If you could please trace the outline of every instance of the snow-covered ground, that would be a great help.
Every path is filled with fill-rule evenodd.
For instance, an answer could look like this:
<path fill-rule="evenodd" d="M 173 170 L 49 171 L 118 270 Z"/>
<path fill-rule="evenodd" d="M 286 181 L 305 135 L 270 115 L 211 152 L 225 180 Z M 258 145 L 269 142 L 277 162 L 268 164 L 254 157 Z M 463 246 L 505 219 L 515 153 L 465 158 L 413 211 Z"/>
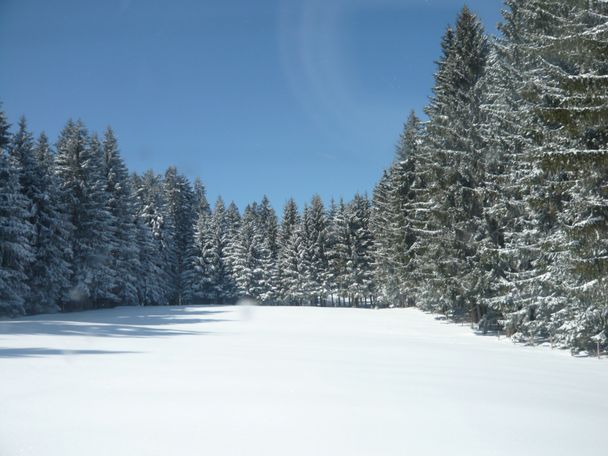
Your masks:
<path fill-rule="evenodd" d="M 263 307 L 120 308 L 0 322 L 0 456 L 53 456 L 254 455 L 370 455 L 605 455 L 608 424 L 608 360 L 574 358 L 561 351 L 517 346 L 507 340 L 474 335 L 469 328 L 439 321 L 414 309 L 375 310 Z"/>

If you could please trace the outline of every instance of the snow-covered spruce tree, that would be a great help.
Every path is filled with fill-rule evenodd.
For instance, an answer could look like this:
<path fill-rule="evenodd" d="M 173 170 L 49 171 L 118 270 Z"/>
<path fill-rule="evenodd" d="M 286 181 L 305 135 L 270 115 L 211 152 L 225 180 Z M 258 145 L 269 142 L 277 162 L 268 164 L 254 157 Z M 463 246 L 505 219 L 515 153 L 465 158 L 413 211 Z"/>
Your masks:
<path fill-rule="evenodd" d="M 416 282 L 408 279 L 415 271 L 414 262 L 417 245 L 419 223 L 416 221 L 417 199 L 416 185 L 418 181 L 416 174 L 416 164 L 418 147 L 420 142 L 420 122 L 413 112 L 409 117 L 399 141 L 394 162 L 390 169 L 385 173 L 374 191 L 371 227 L 376 240 L 374 256 L 375 260 L 375 281 L 383 300 L 388 303 L 403 305 L 414 300 L 412 291 L 417 287 Z"/>
<path fill-rule="evenodd" d="M 388 304 L 398 301 L 400 286 L 399 279 L 396 272 L 390 239 L 391 228 L 399 229 L 399 227 L 392 227 L 391 212 L 390 208 L 389 195 L 390 176 L 388 171 L 385 171 L 374 189 L 372 200 L 371 226 L 376 242 L 374 248 L 374 256 L 375 260 L 374 269 L 374 279 L 378 290 L 379 300 Z M 335 247 L 332 252 L 333 255 Z"/>
<path fill-rule="evenodd" d="M 435 175 L 432 190 L 434 201 L 431 217 L 435 226 L 443 228 L 442 232 L 429 241 L 441 250 L 441 254 L 436 260 L 438 278 L 432 283 L 440 302 L 428 304 L 438 310 L 449 310 L 453 312 L 470 312 L 471 320 L 478 321 L 484 312 L 477 288 L 478 243 L 483 237 L 484 226 L 482 204 L 484 169 L 482 157 L 482 144 L 477 126 L 479 122 L 481 102 L 478 83 L 484 73 L 488 50 L 488 43 L 479 19 L 465 7 L 459 15 L 454 31 L 448 30 L 442 42 L 444 54 L 439 63 L 433 97 L 427 111 L 429 122 L 427 126 L 425 147 L 429 148 L 435 164 Z"/>
<path fill-rule="evenodd" d="M 446 131 L 449 126 L 448 115 L 449 99 L 454 96 L 453 79 L 453 61 L 455 34 L 453 28 L 448 27 L 441 40 L 442 55 L 438 61 L 432 98 L 426 111 L 432 119 L 431 111 L 437 116 L 436 128 L 429 122 L 418 128 L 419 139 L 414 154 L 409 153 L 409 160 L 413 162 L 415 178 L 410 183 L 409 189 L 411 194 L 405 209 L 416 240 L 410 248 L 410 272 L 405 278 L 393 276 L 391 288 L 396 298 L 403 289 L 407 290 L 408 299 L 413 299 L 416 305 L 422 308 L 446 313 L 452 309 L 450 302 L 446 297 L 445 286 L 446 265 L 450 264 L 453 253 L 448 253 L 443 244 L 450 242 L 449 235 L 451 228 L 440 215 L 441 204 L 445 196 L 443 179 L 447 166 L 445 153 L 441 158 L 443 143 L 440 134 L 447 135 Z M 395 193 L 391 191 L 390 175 L 387 171 L 384 209 L 387 224 L 394 204 L 389 204 L 389 197 Z M 388 265 L 394 271 L 396 267 L 395 260 L 390 249 L 390 244 L 380 237 L 376 242 L 383 243 L 376 247 L 382 255 L 388 255 L 393 263 Z M 407 122 L 398 145 L 405 145 Z M 389 226 L 384 230 L 394 233 L 400 226 Z M 412 165 L 408 164 L 408 177 L 412 172 Z M 381 264 L 381 257 L 376 260 L 378 268 Z M 384 254 L 382 244 L 388 249 Z M 397 148 L 397 158 L 401 154 Z"/>
<path fill-rule="evenodd" d="M 11 135 L 10 130 L 11 126 L 8 121 L 5 112 L 1 109 L 0 110 L 0 150 L 5 153 L 10 143 Z M 0 101 L 0 109 L 3 106 Z"/>
<path fill-rule="evenodd" d="M 350 241 L 350 255 L 346 261 L 347 287 L 351 305 L 355 306 L 370 305 L 374 303 L 375 291 L 373 276 L 374 257 L 373 259 L 374 244 L 373 237 L 369 226 L 371 211 L 371 204 L 367 197 L 356 194 L 347 207 L 346 214 L 348 225 L 348 237 Z"/>
<path fill-rule="evenodd" d="M 37 188 L 41 197 L 38 201 L 34 198 L 35 203 L 33 216 L 34 224 L 34 244 L 36 259 L 31 269 L 30 284 L 32 292 L 31 302 L 35 307 L 32 311 L 48 312 L 58 308 L 63 301 L 70 286 L 72 255 L 70 238 L 73 230 L 65 200 L 60 190 L 59 180 L 55 172 L 54 158 L 46 135 L 41 133 L 35 145 L 34 153 L 37 164 Z"/>
<path fill-rule="evenodd" d="M 42 198 L 39 191 L 38 186 L 37 164 L 34 157 L 34 140 L 32 135 L 27 129 L 25 117 L 21 117 L 19 120 L 16 133 L 12 135 L 8 150 L 8 156 L 10 164 L 18 177 L 19 184 L 18 188 L 23 196 L 23 200 L 26 204 L 25 209 L 28 216 L 26 219 L 28 225 L 31 230 L 27 241 L 35 260 L 36 247 L 34 243 L 34 232 L 35 228 L 33 218 L 36 202 Z M 31 269 L 36 264 L 33 260 L 24 270 L 25 275 L 24 284 L 30 292 L 22 295 L 24 303 L 24 309 L 26 313 L 33 313 L 33 294 L 30 282 L 33 275 Z"/>
<path fill-rule="evenodd" d="M 547 237 L 532 209 L 538 199 L 535 190 L 543 181 L 534 158 L 533 147 L 532 108 L 522 95 L 530 77 L 529 73 L 530 63 L 524 52 L 524 40 L 527 26 L 521 0 L 507 0 L 503 23 L 499 25 L 501 36 L 492 42 L 492 50 L 486 72 L 480 83 L 483 97 L 481 122 L 479 126 L 484 144 L 485 178 L 484 191 L 484 218 L 486 225 L 486 235 L 479 254 L 480 270 L 480 292 L 484 305 L 490 310 L 485 321 L 500 319 L 503 327 L 508 334 L 512 334 L 534 315 L 529 314 L 540 295 L 547 294 L 546 260 L 551 253 L 547 251 L 545 242 Z"/>
<path fill-rule="evenodd" d="M 283 208 L 283 213 L 279 229 L 277 241 L 278 246 L 277 273 L 278 300 L 283 303 L 290 304 L 290 298 L 287 293 L 289 286 L 289 280 L 286 274 L 286 267 L 289 262 L 288 253 L 288 247 L 299 223 L 299 215 L 296 202 L 291 197 Z"/>
<path fill-rule="evenodd" d="M 326 271 L 325 275 L 327 287 L 327 293 L 329 294 L 329 298 L 326 304 L 335 307 L 338 303 L 339 297 L 339 293 L 337 271 L 333 268 L 334 262 L 334 257 L 336 254 L 336 237 L 334 227 L 334 223 L 338 207 L 334 199 L 332 198 L 326 215 L 327 221 L 326 255 L 327 259 Z"/>
<path fill-rule="evenodd" d="M 264 196 L 259 207 L 257 215 L 260 234 L 262 239 L 260 250 L 260 260 L 261 264 L 260 279 L 260 302 L 271 304 L 276 304 L 280 296 L 278 273 L 278 255 L 279 251 L 278 236 L 278 223 L 276 214 L 270 203 L 268 197 Z"/>
<path fill-rule="evenodd" d="M 226 209 L 223 201 L 220 196 L 217 201 L 212 215 L 207 215 L 205 211 L 200 212 L 195 226 L 194 243 L 194 252 L 191 258 L 193 268 L 192 281 L 189 285 L 191 289 L 191 302 L 198 302 L 223 303 L 230 299 L 234 289 L 234 283 L 227 264 L 228 227 L 226 217 Z"/>
<path fill-rule="evenodd" d="M 351 233 L 347 208 L 343 200 L 340 200 L 334 212 L 330 225 L 331 229 L 330 238 L 332 240 L 331 249 L 329 253 L 328 268 L 333 278 L 333 283 L 332 287 L 336 295 L 338 307 L 350 304 L 349 297 L 349 286 L 350 282 L 349 271 L 349 261 L 353 254 L 352 237 Z"/>
<path fill-rule="evenodd" d="M 259 209 L 258 204 L 254 202 L 246 207 L 244 211 L 234 249 L 231 253 L 232 257 L 231 261 L 232 271 L 238 290 L 240 296 L 245 296 L 259 301 L 264 290 L 263 276 L 262 249 L 263 241 L 259 221 L 259 217 L 258 213 Z"/>
<path fill-rule="evenodd" d="M 390 199 L 393 211 L 397 214 L 392 226 L 403 226 L 403 229 L 394 234 L 400 287 L 399 290 L 403 305 L 423 305 L 434 301 L 433 281 L 436 277 L 435 261 L 442 253 L 432 240 L 441 233 L 442 227 L 435 225 L 432 217 L 435 204 L 432 193 L 434 180 L 434 162 L 430 149 L 422 147 L 426 140 L 425 128 L 413 111 L 406 123 L 397 148 L 397 162 L 394 167 L 397 172 L 393 171 L 395 183 L 391 185 Z"/>
<path fill-rule="evenodd" d="M 319 195 L 314 195 L 303 219 L 304 229 L 307 237 L 306 241 L 307 279 L 305 287 L 308 292 L 312 304 L 317 305 L 325 305 L 330 286 L 328 282 L 328 248 L 329 226 L 323 203 Z"/>
<path fill-rule="evenodd" d="M 112 292 L 118 297 L 120 305 L 139 305 L 139 298 L 137 288 L 137 273 L 140 269 L 138 246 L 136 241 L 137 229 L 134 219 L 134 209 L 128 171 L 120 155 L 117 142 L 112 129 L 108 127 L 104 134 L 103 147 L 103 169 L 106 185 L 106 192 L 108 196 L 106 208 L 113 218 L 112 233 L 112 243 L 110 247 L 111 263 L 111 268 L 114 275 Z"/>
<path fill-rule="evenodd" d="M 503 35 L 495 44 L 495 54 L 488 75 L 484 125 L 488 151 L 503 158 L 504 168 L 488 166 L 489 179 L 496 195 L 490 215 L 497 222 L 499 238 L 504 237 L 504 245 L 494 257 L 493 266 L 499 277 L 497 292 L 487 301 L 504 315 L 503 322 L 507 332 L 528 340 L 547 338 L 564 344 L 571 327 L 563 323 L 576 319 L 570 295 L 595 283 L 593 278 L 572 274 L 573 259 L 583 251 L 574 234 L 582 226 L 575 221 L 584 211 L 575 201 L 580 194 L 581 182 L 603 167 L 596 153 L 584 154 L 584 132 L 596 129 L 598 98 L 594 101 L 590 83 L 594 70 L 583 74 L 577 60 L 588 58 L 589 50 L 584 49 L 586 44 L 595 49 L 592 36 L 601 28 L 602 20 L 594 3 L 508 0 L 501 29 Z M 599 22 L 578 20 L 588 14 Z M 589 158 L 594 164 L 587 168 L 582 157 Z M 596 180 L 590 187 L 602 188 Z M 602 315 L 593 310 L 590 315 Z M 587 124 L 585 118 L 594 120 Z"/>
<path fill-rule="evenodd" d="M 206 211 L 200 211 L 197 216 L 194 226 L 193 235 L 193 242 L 187 260 L 184 283 L 184 303 L 207 303 L 211 301 L 213 289 L 213 278 L 210 270 L 211 266 L 206 263 L 214 250 L 211 223 L 211 214 Z"/>
<path fill-rule="evenodd" d="M 135 193 L 136 215 L 144 224 L 148 226 L 155 245 L 153 252 L 148 245 L 148 236 L 140 230 L 138 239 L 145 243 L 139 246 L 145 249 L 146 258 L 142 259 L 155 275 L 149 277 L 148 295 L 160 299 L 154 304 L 165 305 L 172 303 L 176 295 L 175 281 L 174 277 L 176 266 L 174 239 L 174 227 L 172 218 L 165 208 L 165 203 L 162 178 L 151 171 L 147 171 L 142 177 L 136 175 L 132 176 L 132 185 Z M 157 288 L 153 292 L 151 287 Z"/>
<path fill-rule="evenodd" d="M 551 273 L 550 294 L 537 302 L 534 312 L 533 336 L 549 337 L 575 351 L 592 349 L 596 346 L 592 336 L 608 334 L 608 309 L 606 304 L 608 263 L 608 191 L 608 107 L 605 94 L 608 87 L 608 6 L 606 2 L 579 0 L 566 3 L 546 0 L 534 0 L 521 6 L 527 21 L 524 51 L 530 63 L 530 79 L 523 95 L 531 106 L 539 125 L 533 130 L 538 146 L 533 150 L 543 172 L 544 182 L 539 188 L 539 196 L 536 208 L 541 221 L 552 230 L 547 238 L 554 258 L 547 269 Z"/>
<path fill-rule="evenodd" d="M 159 243 L 155 238 L 149 225 L 140 217 L 136 217 L 134 223 L 135 224 L 136 236 L 135 241 L 137 246 L 138 258 L 137 265 L 139 266 L 136 272 L 137 284 L 138 303 L 145 306 L 160 305 L 164 305 L 168 304 L 168 300 L 165 279 L 166 275 L 160 260 L 161 253 L 159 249 Z"/>
<path fill-rule="evenodd" d="M 304 254 L 303 263 L 304 267 L 302 270 L 304 273 L 303 279 L 300 284 L 301 292 L 303 299 L 302 305 L 310 304 L 313 300 L 312 295 L 313 284 L 310 261 L 311 255 L 310 241 L 311 237 L 308 232 L 310 225 L 309 218 L 310 220 L 310 207 L 306 202 L 301 213 L 300 231 L 302 238 L 302 246 L 304 249 Z"/>
<path fill-rule="evenodd" d="M 33 229 L 28 219 L 30 215 L 31 202 L 21 191 L 19 180 L 19 172 L 9 161 L 6 152 L 10 144 L 10 127 L 3 111 L 0 110 L 0 316 L 13 316 L 25 314 L 25 301 L 30 295 L 30 290 L 27 284 L 27 272 L 35 258 L 31 244 Z"/>
<path fill-rule="evenodd" d="M 162 262 L 161 255 L 160 244 L 155 238 L 151 227 L 147 222 L 145 218 L 141 216 L 141 203 L 143 180 L 139 175 L 133 173 L 130 177 L 130 187 L 132 192 L 132 196 L 134 215 L 134 221 L 136 232 L 136 242 L 139 261 L 136 263 L 139 267 L 136 273 L 138 300 L 139 304 L 144 306 L 157 305 L 168 305 L 166 287 L 166 277 Z"/>
<path fill-rule="evenodd" d="M 185 277 L 188 273 L 187 264 L 193 238 L 193 228 L 195 219 L 194 206 L 194 194 L 189 182 L 186 177 L 178 173 L 176 168 L 172 166 L 168 168 L 165 174 L 163 183 L 164 189 L 165 208 L 169 216 L 173 222 L 174 231 L 175 265 L 172 275 L 174 281 L 175 295 L 170 301 L 175 304 L 181 304 L 185 293 Z"/>
<path fill-rule="evenodd" d="M 228 266 L 228 252 L 229 234 L 230 228 L 226 209 L 222 198 L 218 197 L 214 207 L 211 223 L 211 230 L 214 240 L 214 252 L 212 258 L 214 262 L 214 280 L 215 294 L 214 298 L 218 303 L 230 302 L 234 297 L 236 285 L 233 279 Z"/>
<path fill-rule="evenodd" d="M 25 118 L 21 118 L 10 148 L 10 161 L 19 173 L 21 191 L 28 200 L 29 221 L 33 230 L 31 240 L 31 244 L 35 259 L 26 271 L 27 281 L 30 291 L 26 299 L 26 313 L 52 312 L 57 311 L 62 298 L 69 286 L 70 269 L 69 265 L 71 248 L 68 239 L 71 229 L 64 206 L 60 202 L 57 181 L 53 173 L 53 160 L 46 136 L 41 134 L 39 142 L 35 144 L 32 135 L 27 129 Z"/>
<path fill-rule="evenodd" d="M 195 214 L 196 219 L 201 214 L 211 215 L 211 208 L 207 199 L 206 194 L 206 190 L 200 178 L 196 176 L 193 186 L 193 202 Z"/>
<path fill-rule="evenodd" d="M 69 121 L 58 139 L 55 169 L 60 182 L 60 188 L 74 229 L 71 235 L 73 259 L 71 283 L 72 287 L 68 294 L 64 306 L 65 310 L 85 309 L 116 305 L 120 300 L 112 291 L 115 287 L 113 274 L 110 268 L 110 247 L 113 243 L 112 234 L 113 218 L 106 208 L 108 196 L 105 190 L 107 186 L 103 172 L 103 161 L 101 145 L 95 135 L 90 137 L 82 122 Z"/>
<path fill-rule="evenodd" d="M 184 304 L 205 302 L 208 298 L 202 292 L 202 284 L 201 280 L 205 278 L 201 277 L 202 257 L 202 247 L 208 226 L 211 222 L 211 218 L 212 212 L 206 196 L 206 190 L 200 178 L 196 177 L 193 186 L 193 218 L 194 222 L 193 231 L 193 239 L 186 254 L 185 260 L 184 271 L 182 274 L 183 288 L 182 300 Z"/>
<path fill-rule="evenodd" d="M 283 231 L 283 239 L 280 259 L 281 279 L 281 292 L 283 303 L 290 305 L 303 305 L 308 302 L 308 296 L 305 288 L 308 275 L 308 261 L 306 235 L 304 223 L 295 211 L 295 203 L 291 204 L 287 204 L 283 220 L 284 222 L 295 215 L 295 223 L 291 224 L 290 235 Z M 293 218 L 290 223 L 294 222 Z"/>
<path fill-rule="evenodd" d="M 237 206 L 234 202 L 231 202 L 226 210 L 225 216 L 226 230 L 225 262 L 230 278 L 229 285 L 226 292 L 225 299 L 229 302 L 236 302 L 240 295 L 236 281 L 235 264 L 237 247 L 238 245 L 238 236 L 240 231 L 241 221 L 241 215 Z"/>

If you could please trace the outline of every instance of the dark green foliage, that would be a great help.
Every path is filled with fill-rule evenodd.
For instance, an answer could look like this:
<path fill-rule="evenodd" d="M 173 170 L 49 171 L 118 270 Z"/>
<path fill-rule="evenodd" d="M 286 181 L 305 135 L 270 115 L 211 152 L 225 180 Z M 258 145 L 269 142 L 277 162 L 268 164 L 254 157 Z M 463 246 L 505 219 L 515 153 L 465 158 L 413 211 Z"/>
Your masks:
<path fill-rule="evenodd" d="M 19 172 L 21 191 L 30 203 L 28 209 L 28 220 L 32 227 L 31 245 L 35 258 L 26 272 L 30 292 L 26 300 L 26 311 L 30 313 L 51 312 L 58 310 L 58 305 L 63 299 L 70 286 L 69 279 L 71 273 L 70 266 L 72 259 L 69 238 L 73 228 L 69 221 L 66 206 L 62 201 L 58 180 L 53 171 L 53 159 L 46 135 L 41 134 L 38 143 L 34 143 L 32 136 L 27 130 L 25 119 L 19 121 L 18 131 L 13 138 L 10 154 L 10 160 Z"/>
<path fill-rule="evenodd" d="M 10 163 L 6 153 L 11 140 L 9 132 L 10 127 L 3 112 L 0 110 L 0 316 L 13 316 L 25 313 L 27 304 L 26 300 L 31 292 L 27 284 L 28 279 L 27 272 L 34 259 L 34 254 L 31 244 L 33 231 L 29 219 L 31 207 L 31 201 L 22 194 L 19 179 L 19 170 Z"/>
<path fill-rule="evenodd" d="M 59 186 L 73 230 L 71 237 L 71 249 L 73 253 L 71 287 L 63 303 L 65 309 L 86 309 L 114 305 L 120 300 L 113 291 L 115 279 L 111 269 L 111 254 L 113 217 L 107 210 L 106 178 L 103 174 L 103 157 L 100 143 L 95 135 L 90 136 L 82 123 L 69 121 L 61 134 L 57 144 L 57 154 L 55 160 L 55 169 L 60 182 Z"/>

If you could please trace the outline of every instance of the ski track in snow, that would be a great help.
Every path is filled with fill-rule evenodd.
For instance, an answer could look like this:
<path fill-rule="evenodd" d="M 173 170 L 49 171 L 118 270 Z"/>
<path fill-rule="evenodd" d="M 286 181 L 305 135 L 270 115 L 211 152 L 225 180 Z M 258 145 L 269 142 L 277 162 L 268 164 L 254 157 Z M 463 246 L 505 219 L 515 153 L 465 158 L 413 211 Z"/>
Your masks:
<path fill-rule="evenodd" d="M 517 346 L 508 340 L 476 335 L 468 328 L 438 320 L 413 308 L 379 310 L 284 307 L 191 306 L 187 307 L 129 307 L 69 314 L 45 315 L 0 322 L 0 456 L 265 455 L 543 455 L 602 455 L 605 450 L 605 434 L 608 424 L 608 359 L 573 358 L 566 352 L 546 348 Z"/>

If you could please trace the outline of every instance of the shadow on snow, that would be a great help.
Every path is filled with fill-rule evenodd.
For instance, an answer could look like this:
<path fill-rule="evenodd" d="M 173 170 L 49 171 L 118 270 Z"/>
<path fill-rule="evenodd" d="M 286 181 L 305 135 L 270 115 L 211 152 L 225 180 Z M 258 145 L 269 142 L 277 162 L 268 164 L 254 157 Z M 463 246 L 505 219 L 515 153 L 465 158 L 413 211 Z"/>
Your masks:
<path fill-rule="evenodd" d="M 47 335 L 72 336 L 141 338 L 154 337 L 165 337 L 183 335 L 196 335 L 209 333 L 205 331 L 176 328 L 181 325 L 208 324 L 227 321 L 214 316 L 226 312 L 222 310 L 204 310 L 191 307 L 123 307 L 119 309 L 107 309 L 48 315 L 43 315 L 0 321 L 0 339 L 5 335 Z"/>
<path fill-rule="evenodd" d="M 0 348 L 0 358 L 25 358 L 44 357 L 54 355 L 68 356 L 77 355 L 116 354 L 121 354 L 136 353 L 129 351 L 119 351 L 97 350 L 71 350 L 53 349 L 37 347 L 33 347 L 31 348 Z"/>

